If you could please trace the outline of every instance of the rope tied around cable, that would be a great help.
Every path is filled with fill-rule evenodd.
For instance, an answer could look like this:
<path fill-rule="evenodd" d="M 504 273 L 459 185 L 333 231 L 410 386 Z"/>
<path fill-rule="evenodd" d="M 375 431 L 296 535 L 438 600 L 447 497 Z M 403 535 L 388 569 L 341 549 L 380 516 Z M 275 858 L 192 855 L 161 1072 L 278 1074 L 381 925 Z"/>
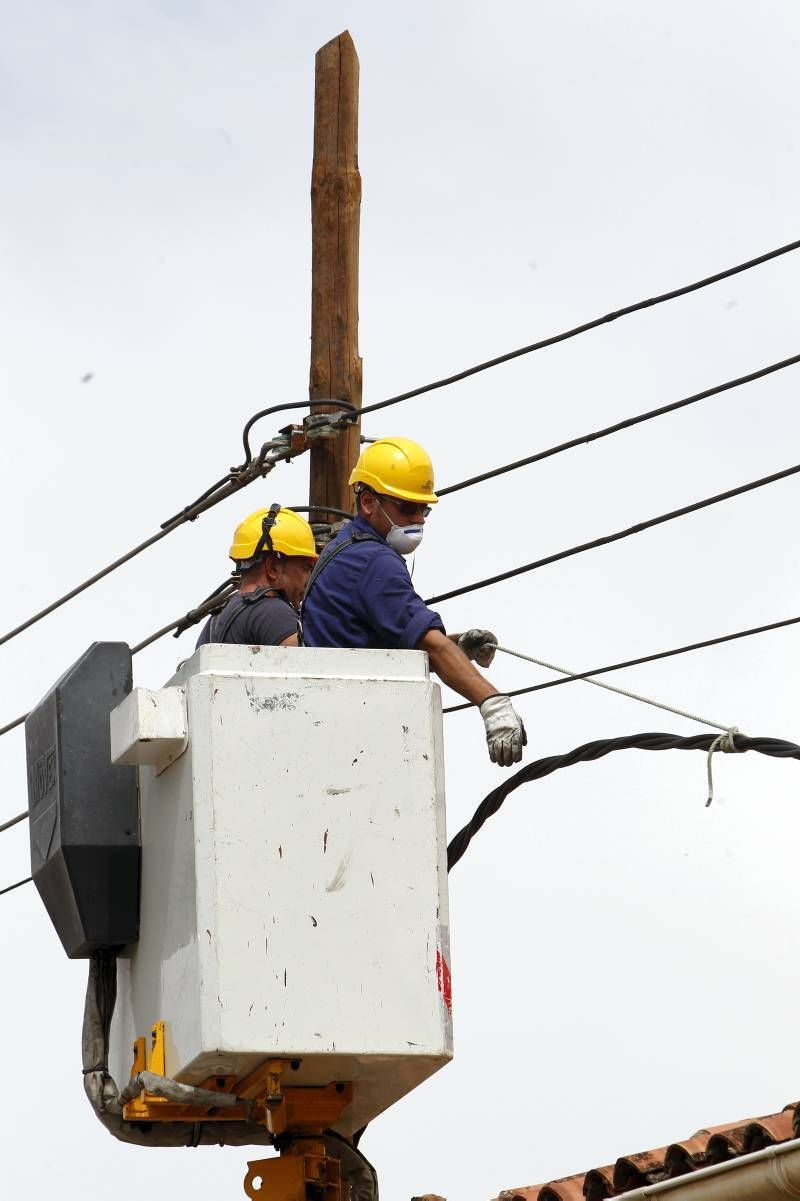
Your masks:
<path fill-rule="evenodd" d="M 706 804 L 707 809 L 713 801 L 713 790 L 712 757 L 715 752 L 720 751 L 727 753 L 739 753 L 740 748 L 735 745 L 735 736 L 741 733 L 735 725 L 715 738 L 709 747 L 707 755 L 707 771 L 708 793 Z"/>

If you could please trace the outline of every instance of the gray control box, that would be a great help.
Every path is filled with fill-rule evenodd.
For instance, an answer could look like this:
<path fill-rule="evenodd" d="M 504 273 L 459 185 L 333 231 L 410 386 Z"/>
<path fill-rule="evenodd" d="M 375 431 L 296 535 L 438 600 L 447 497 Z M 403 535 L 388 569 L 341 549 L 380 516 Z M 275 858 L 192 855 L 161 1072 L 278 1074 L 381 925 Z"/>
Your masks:
<path fill-rule="evenodd" d="M 28 781 L 31 875 L 69 958 L 85 958 L 98 948 L 121 946 L 138 940 L 139 917 L 140 841 L 137 773 L 134 767 L 113 765 L 110 757 L 109 714 L 132 689 L 131 651 L 126 643 L 94 643 L 59 680 L 25 720 Z"/>

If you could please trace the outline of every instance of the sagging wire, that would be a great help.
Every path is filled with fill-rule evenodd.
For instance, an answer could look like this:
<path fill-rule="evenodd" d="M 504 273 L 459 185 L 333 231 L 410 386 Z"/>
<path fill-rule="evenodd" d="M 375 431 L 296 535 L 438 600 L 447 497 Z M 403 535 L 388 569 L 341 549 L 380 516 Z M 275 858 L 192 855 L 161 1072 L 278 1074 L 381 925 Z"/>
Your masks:
<path fill-rule="evenodd" d="M 756 267 L 800 248 L 800 239 L 714 274 L 672 290 L 628 305 L 551 336 L 477 364 L 451 375 L 362 408 L 361 413 L 367 414 L 432 391 L 445 387 L 502 364 L 568 340 L 626 316 L 689 294 Z"/>
<path fill-rule="evenodd" d="M 282 431 L 281 435 L 264 445 L 257 456 L 252 456 L 249 444 L 249 432 L 255 420 L 269 413 L 290 409 L 327 405 L 351 411 L 357 416 L 357 411 L 349 402 L 332 399 L 313 401 L 293 402 L 261 411 L 249 419 L 244 428 L 243 440 L 246 456 L 246 462 L 230 470 L 190 504 L 162 523 L 158 531 L 107 565 L 0 637 L 0 646 L 28 629 L 69 601 L 188 522 L 192 522 L 209 509 L 271 472 L 278 462 L 289 460 L 307 449 L 305 444 L 298 449 L 293 449 L 291 431 Z M 339 429 L 329 431 L 326 424 L 324 432 L 317 418 L 313 418 L 317 423 L 312 430 L 315 436 L 327 436 L 328 432 L 336 433 Z M 4 726 L 0 731 L 0 735 L 7 731 Z"/>
<path fill-rule="evenodd" d="M 590 550 L 622 540 L 645 530 L 668 522 L 792 476 L 800 472 L 799 464 L 770 475 L 638 523 L 619 531 L 577 545 L 548 556 L 426 599 L 425 603 L 429 605 L 442 602 L 498 583 Z"/>
<path fill-rule="evenodd" d="M 329 424 L 331 431 L 353 422 L 363 415 L 446 386 L 519 357 L 569 339 L 633 313 L 688 294 L 763 264 L 800 248 L 800 239 L 702 279 L 650 298 L 638 301 L 572 328 L 483 362 L 446 377 L 357 410 L 350 402 L 333 398 L 306 402 L 291 402 L 261 410 L 248 419 L 243 431 L 244 465 L 232 469 L 191 504 L 163 524 L 158 532 L 72 589 L 13 629 L 0 637 L 1 645 L 23 632 L 186 522 L 195 520 L 205 510 L 270 470 L 276 460 L 265 460 L 266 443 L 259 458 L 253 459 L 248 436 L 255 421 L 268 414 L 300 408 L 324 405 L 348 410 L 337 419 L 333 417 Z M 293 454 L 275 445 L 282 441 L 276 438 L 269 450 L 279 450 L 278 458 L 289 459 Z M 265 468 L 252 476 L 253 465 Z"/>
<path fill-rule="evenodd" d="M 437 496 L 442 497 L 541 461 L 566 451 L 612 435 L 640 424 L 699 402 L 703 400 L 762 378 L 800 362 L 799 354 L 767 366 L 751 373 L 709 388 L 682 399 L 622 420 L 604 428 L 580 435 L 557 445 L 443 488 L 437 488 Z"/>
<path fill-rule="evenodd" d="M 32 877 L 30 876 L 18 881 L 11 885 L 3 887 L 0 891 L 0 896 L 10 892 L 32 881 Z"/>
<path fill-rule="evenodd" d="M 176 631 L 176 637 L 192 626 L 220 611 L 227 601 L 237 590 L 237 581 L 228 580 L 214 589 L 204 601 L 181 617 L 167 624 L 131 648 L 131 654 L 135 655 L 171 631 Z M 29 817 L 29 811 L 25 810 L 0 825 L 0 834 Z M 23 723 L 28 715 L 27 712 L 14 721 L 3 728 L 9 730 Z"/>
<path fill-rule="evenodd" d="M 742 732 L 735 726 L 722 724 L 693 713 L 629 690 L 624 689 L 584 674 L 579 675 L 568 669 L 513 649 L 494 644 L 497 651 L 558 673 L 573 680 L 579 680 L 622 696 L 704 725 L 709 726 L 722 732 L 712 743 L 708 751 L 707 764 L 708 795 L 705 807 L 711 806 L 713 798 L 712 758 L 715 751 L 732 752 L 736 750 L 733 738 Z"/>
<path fill-rule="evenodd" d="M 684 737 L 661 732 L 636 734 L 594 741 L 582 745 L 569 752 L 540 759 L 522 768 L 489 793 L 479 805 L 470 821 L 452 838 L 448 846 L 447 859 L 448 873 L 460 861 L 475 836 L 490 818 L 497 813 L 509 795 L 524 784 L 540 779 L 556 771 L 580 762 L 594 761 L 619 750 L 632 749 L 655 751 L 674 749 L 711 751 L 720 737 L 706 734 Z M 731 737 L 730 749 L 738 753 L 753 751 L 772 757 L 800 759 L 800 746 L 792 742 L 766 737 L 750 738 L 737 733 Z M 31 881 L 29 877 L 1 890 L 0 896 Z"/>
<path fill-rule="evenodd" d="M 4 735 L 22 724 L 27 716 L 26 712 L 0 728 L 0 736 Z"/>
<path fill-rule="evenodd" d="M 684 654 L 733 641 L 800 624 L 800 615 L 793 617 L 731 633 L 599 667 L 580 673 L 571 673 L 562 677 L 507 691 L 505 695 L 514 697 L 569 684 L 588 677 L 609 673 Z M 160 637 L 174 629 L 177 623 L 170 623 L 131 650 L 134 654 Z M 474 705 L 470 701 L 446 707 L 442 710 L 445 715 L 472 709 Z M 0 833 L 28 817 L 27 809 L 0 826 Z M 27 712 L 0 730 L 0 734 L 23 723 Z"/>
<path fill-rule="evenodd" d="M 593 761 L 620 750 L 631 749 L 658 751 L 674 749 L 710 751 L 719 737 L 709 734 L 681 737 L 666 733 L 645 733 L 588 742 L 565 754 L 551 756 L 536 761 L 522 768 L 487 795 L 476 810 L 472 818 L 451 840 L 448 847 L 448 872 L 462 858 L 474 837 L 490 817 L 497 813 L 507 797 L 522 785 L 542 778 L 558 770 L 580 762 Z M 765 737 L 750 738 L 737 733 L 731 740 L 731 749 L 737 752 L 753 751 L 773 757 L 800 759 L 800 746 L 791 742 Z"/>
<path fill-rule="evenodd" d="M 583 672 L 507 691 L 504 695 L 511 697 L 523 695 L 571 683 L 589 676 L 595 676 L 629 668 L 740 639 L 783 628 L 800 623 L 800 616 L 790 618 L 708 639 L 596 668 Z M 444 715 L 466 710 L 474 707 L 471 701 L 443 708 Z"/>
<path fill-rule="evenodd" d="M 349 402 L 333 398 L 305 402 L 290 402 L 260 410 L 247 420 L 242 438 L 246 461 L 238 468 L 233 468 L 192 503 L 163 523 L 159 531 L 0 637 L 0 646 L 12 639 L 188 521 L 192 521 L 204 511 L 267 472 L 277 459 L 267 462 L 267 457 L 275 450 L 278 458 L 287 459 L 294 456 L 282 447 L 281 438 L 265 445 L 260 456 L 253 460 L 248 436 L 254 423 L 261 417 L 281 411 L 323 405 L 348 410 L 328 423 L 332 432 L 357 420 L 363 415 L 449 385 L 501 364 L 574 337 L 633 313 L 691 293 L 765 263 L 800 248 L 800 239 L 707 277 L 662 294 L 633 303 L 565 331 L 506 353 L 425 385 L 358 409 Z M 253 465 L 263 469 L 252 475 Z"/>
<path fill-rule="evenodd" d="M 13 827 L 24 820 L 28 817 L 28 810 L 25 810 L 0 825 L 0 833 L 1 833 Z"/>
<path fill-rule="evenodd" d="M 238 579 L 227 579 L 210 593 L 198 606 L 179 618 L 161 627 L 131 648 L 131 653 L 134 655 L 172 631 L 176 638 L 205 617 L 211 616 L 218 612 L 236 591 L 238 587 Z M 287 506 L 295 512 L 324 513 L 337 516 L 344 520 L 352 519 L 352 513 L 331 506 L 321 505 L 304 506 L 300 505 Z M 22 725 L 29 714 L 25 712 L 7 724 L 0 728 L 0 736 Z M 0 825 L 0 833 L 5 828 Z"/>

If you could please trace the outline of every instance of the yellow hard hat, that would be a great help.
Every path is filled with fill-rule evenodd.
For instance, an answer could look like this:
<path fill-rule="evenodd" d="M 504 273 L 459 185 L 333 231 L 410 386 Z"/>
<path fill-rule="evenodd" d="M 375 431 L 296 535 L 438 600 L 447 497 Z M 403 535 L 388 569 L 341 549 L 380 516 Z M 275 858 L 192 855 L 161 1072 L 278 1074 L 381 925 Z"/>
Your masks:
<path fill-rule="evenodd" d="M 316 559 L 317 555 L 313 533 L 308 522 L 293 510 L 274 505 L 267 509 L 260 509 L 247 516 L 236 528 L 228 556 L 236 562 L 247 561 L 261 554 L 271 551 L 290 556 L 299 556 Z"/>
<path fill-rule="evenodd" d="M 418 444 L 408 439 L 398 437 L 380 439 L 368 446 L 362 453 L 349 478 L 349 484 L 362 483 L 378 493 L 423 504 L 434 504 L 439 500 L 434 491 L 433 467 L 427 452 Z"/>

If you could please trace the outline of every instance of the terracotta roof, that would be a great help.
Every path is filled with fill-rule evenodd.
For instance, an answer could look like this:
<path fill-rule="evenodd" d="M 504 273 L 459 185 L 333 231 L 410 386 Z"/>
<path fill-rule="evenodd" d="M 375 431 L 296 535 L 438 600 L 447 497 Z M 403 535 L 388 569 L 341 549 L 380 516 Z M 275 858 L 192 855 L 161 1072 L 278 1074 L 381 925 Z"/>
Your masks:
<path fill-rule="evenodd" d="M 657 1149 L 620 1157 L 616 1163 L 543 1184 L 504 1190 L 495 1201 L 605 1201 L 637 1188 L 690 1173 L 700 1168 L 723 1162 L 800 1136 L 800 1102 L 788 1104 L 780 1113 L 701 1130 L 685 1140 Z"/>

